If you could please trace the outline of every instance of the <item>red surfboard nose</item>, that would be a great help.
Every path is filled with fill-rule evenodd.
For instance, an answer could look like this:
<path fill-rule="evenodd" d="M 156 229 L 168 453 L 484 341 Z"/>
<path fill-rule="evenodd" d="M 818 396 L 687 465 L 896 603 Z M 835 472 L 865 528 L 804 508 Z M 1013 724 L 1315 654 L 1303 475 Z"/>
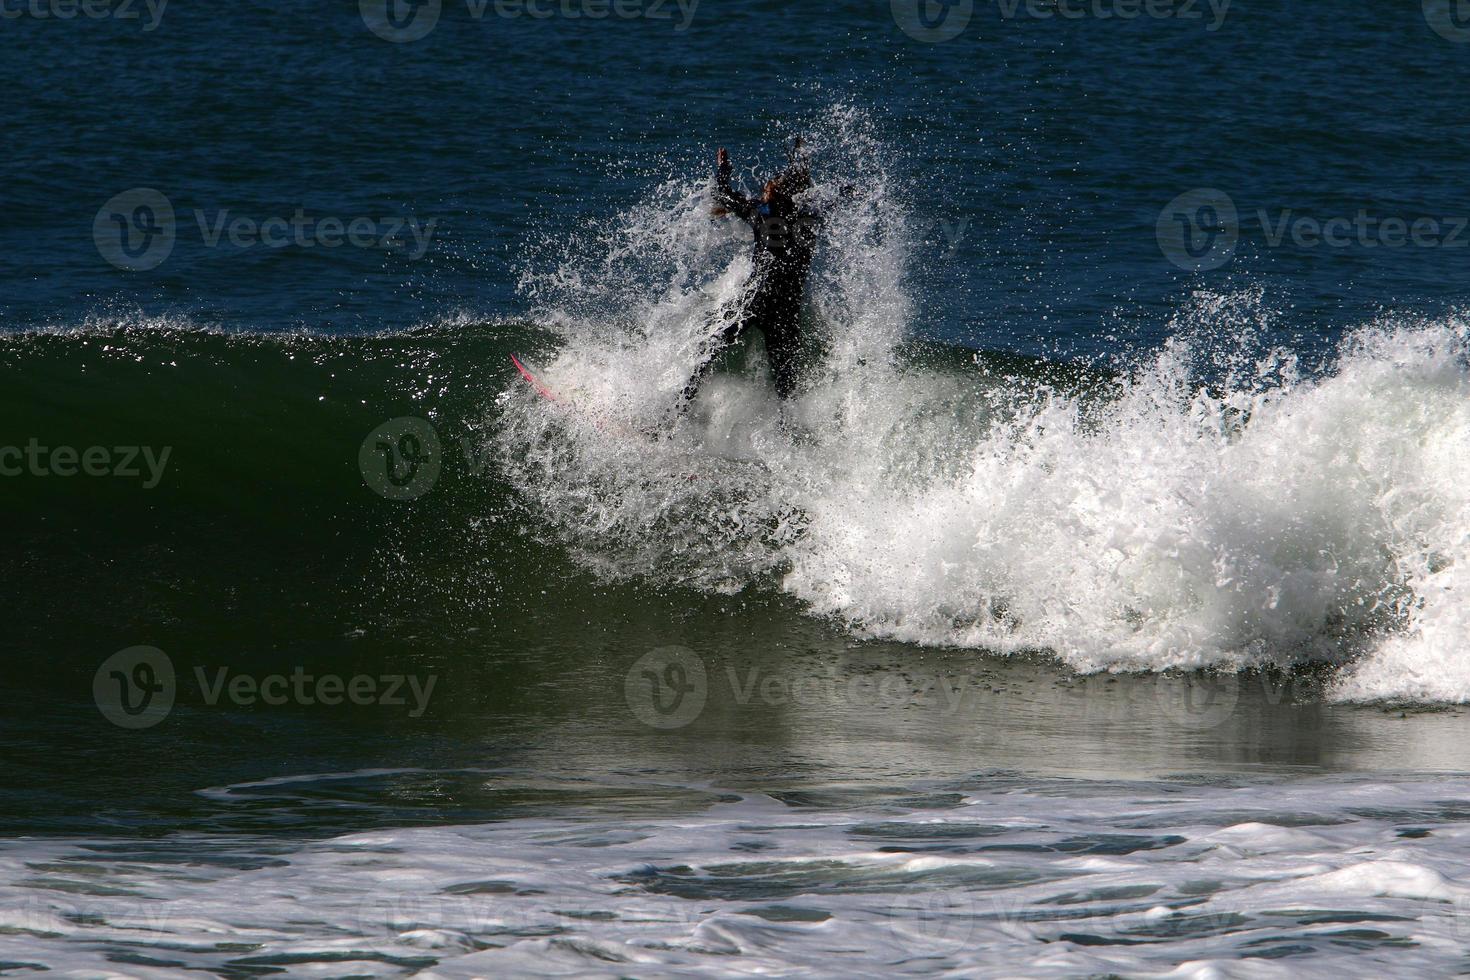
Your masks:
<path fill-rule="evenodd" d="M 557 401 L 556 395 L 533 375 L 530 371 L 515 354 L 510 354 L 511 359 L 522 378 L 532 385 L 541 396 L 552 401 Z"/>

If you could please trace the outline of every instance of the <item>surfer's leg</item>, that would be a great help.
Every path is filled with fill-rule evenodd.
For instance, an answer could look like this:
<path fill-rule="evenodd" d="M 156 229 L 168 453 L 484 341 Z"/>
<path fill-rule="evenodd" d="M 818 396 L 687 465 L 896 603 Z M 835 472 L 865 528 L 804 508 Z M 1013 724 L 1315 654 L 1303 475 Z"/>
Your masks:
<path fill-rule="evenodd" d="M 727 322 L 714 342 L 710 344 L 706 355 L 681 393 L 679 405 L 680 412 L 693 400 L 704 380 L 710 372 L 718 354 L 736 340 L 744 328 L 746 320 L 742 310 L 732 308 L 723 314 Z"/>
<path fill-rule="evenodd" d="M 778 341 L 772 342 L 768 333 L 767 352 L 771 366 L 777 395 L 784 400 L 790 398 L 795 389 L 797 381 L 797 359 L 789 344 Z"/>
<path fill-rule="evenodd" d="M 772 371 L 776 392 L 781 399 L 786 400 L 794 393 L 800 374 L 801 347 L 798 314 L 793 311 L 783 311 L 781 315 L 768 318 L 762 325 L 765 338 L 767 355 Z"/>

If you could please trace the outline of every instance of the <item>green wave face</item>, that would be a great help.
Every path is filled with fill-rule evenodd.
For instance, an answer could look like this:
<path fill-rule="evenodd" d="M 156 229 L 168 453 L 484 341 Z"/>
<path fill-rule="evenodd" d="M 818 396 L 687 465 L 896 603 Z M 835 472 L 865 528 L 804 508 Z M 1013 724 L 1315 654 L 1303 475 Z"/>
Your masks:
<path fill-rule="evenodd" d="M 22 673 L 57 658 L 95 663 L 97 651 L 139 643 L 282 654 L 369 630 L 416 638 L 496 634 L 535 617 L 534 644 L 563 643 L 562 655 L 593 656 L 607 623 L 639 624 L 653 647 L 665 641 L 671 619 L 692 622 L 734 603 L 768 618 L 755 634 L 775 646 L 815 628 L 822 635 L 1007 654 L 1039 650 L 1080 671 L 1326 664 L 1341 669 L 1338 697 L 1450 702 L 1470 697 L 1456 645 L 1463 632 L 1466 392 L 1465 326 L 1457 321 L 1399 322 L 1366 327 L 1345 341 L 1332 368 L 1308 374 L 1279 352 L 1239 356 L 1250 338 L 1237 337 L 1221 360 L 1198 338 L 1183 337 L 1117 377 L 945 348 L 898 345 L 882 357 L 833 358 L 789 404 L 773 399 L 758 343 L 734 352 L 685 414 L 668 411 L 682 383 L 674 350 L 545 333 L 517 324 L 466 324 L 374 337 L 235 335 L 193 329 L 117 327 L 9 337 L 0 348 L 2 502 L 10 522 L 0 570 L 11 592 L 9 642 L 45 655 L 20 657 Z M 525 353 L 559 399 L 544 400 L 513 371 L 510 353 Z"/>
<path fill-rule="evenodd" d="M 508 519 L 511 499 L 495 478 L 485 439 L 496 393 L 507 384 L 508 352 L 536 341 L 529 331 L 512 324 L 374 337 L 234 335 L 192 329 L 124 327 L 0 339 L 0 416 L 7 420 L 0 444 L 13 448 L 0 492 L 10 529 L 0 568 L 14 601 L 12 641 L 56 647 L 56 630 L 86 632 L 127 623 L 258 630 L 296 610 L 311 629 L 350 628 L 393 594 L 406 611 L 474 608 L 478 592 L 506 578 L 498 561 L 528 560 L 496 522 Z M 427 484 L 394 444 L 394 420 L 422 419 L 440 443 L 437 471 Z M 456 579 L 452 593 L 434 583 L 440 572 Z M 393 430 L 364 446 L 372 432 L 386 425 Z"/>

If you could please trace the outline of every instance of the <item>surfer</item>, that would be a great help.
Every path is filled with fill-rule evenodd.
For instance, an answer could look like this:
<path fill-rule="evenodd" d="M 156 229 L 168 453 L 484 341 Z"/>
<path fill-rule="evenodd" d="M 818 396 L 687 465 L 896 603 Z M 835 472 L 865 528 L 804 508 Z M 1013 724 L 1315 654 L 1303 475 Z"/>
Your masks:
<path fill-rule="evenodd" d="M 731 187 L 732 168 L 726 148 L 718 149 L 713 214 L 718 218 L 731 213 L 750 224 L 754 232 L 753 270 L 737 308 L 725 312 L 726 324 L 708 347 L 704 359 L 683 392 L 683 405 L 693 398 L 718 352 L 736 340 L 746 328 L 754 327 L 762 332 L 777 391 L 782 400 L 791 397 L 798 379 L 801 348 L 800 309 L 815 246 L 820 213 L 797 199 L 812 186 L 808 159 L 799 137 L 794 141 L 785 170 L 767 181 L 759 198 L 749 198 Z"/>

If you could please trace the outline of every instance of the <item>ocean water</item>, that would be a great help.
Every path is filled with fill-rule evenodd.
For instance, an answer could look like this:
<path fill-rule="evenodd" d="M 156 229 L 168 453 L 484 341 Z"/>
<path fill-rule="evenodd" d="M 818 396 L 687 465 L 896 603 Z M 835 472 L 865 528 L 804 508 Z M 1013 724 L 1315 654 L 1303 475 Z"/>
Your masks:
<path fill-rule="evenodd" d="M 8 147 L 0 230 L 0 490 L 8 709 L 0 715 L 0 973 L 81 976 L 1379 976 L 1463 973 L 1470 903 L 1470 658 L 1470 286 L 1470 137 L 1461 124 L 1470 24 L 1455 2 L 1314 9 L 1261 2 L 1095 3 L 355 2 L 192 4 L 26 2 L 0 6 Z M 758 339 L 728 352 L 687 413 L 674 402 L 749 272 L 749 235 L 707 214 L 714 149 L 725 145 L 751 188 L 799 133 L 814 154 L 812 202 L 828 211 L 804 317 L 809 348 L 799 396 L 778 402 Z M 543 399 L 515 373 L 515 352 L 558 397 Z"/>

